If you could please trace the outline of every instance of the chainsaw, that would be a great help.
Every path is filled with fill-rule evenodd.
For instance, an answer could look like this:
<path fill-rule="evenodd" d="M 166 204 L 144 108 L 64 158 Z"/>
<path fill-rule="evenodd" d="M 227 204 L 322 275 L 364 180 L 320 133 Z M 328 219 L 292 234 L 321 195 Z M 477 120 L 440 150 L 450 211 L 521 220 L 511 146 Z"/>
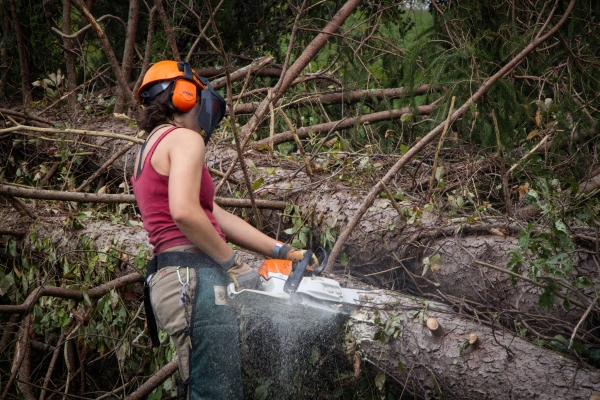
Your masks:
<path fill-rule="evenodd" d="M 318 267 L 311 269 L 310 264 L 313 252 L 308 250 L 300 261 L 293 261 L 277 259 L 271 259 L 265 260 L 258 270 L 261 280 L 261 290 L 243 289 L 237 292 L 233 283 L 228 286 L 227 291 L 229 297 L 240 304 L 248 304 L 261 308 L 266 304 L 271 304 L 271 309 L 278 310 L 293 308 L 304 308 L 315 309 L 331 313 L 351 314 L 359 307 L 361 298 L 367 291 L 358 289 L 342 288 L 336 280 L 322 277 L 321 274 L 327 264 L 328 253 L 320 246 L 314 253 L 319 261 Z"/>

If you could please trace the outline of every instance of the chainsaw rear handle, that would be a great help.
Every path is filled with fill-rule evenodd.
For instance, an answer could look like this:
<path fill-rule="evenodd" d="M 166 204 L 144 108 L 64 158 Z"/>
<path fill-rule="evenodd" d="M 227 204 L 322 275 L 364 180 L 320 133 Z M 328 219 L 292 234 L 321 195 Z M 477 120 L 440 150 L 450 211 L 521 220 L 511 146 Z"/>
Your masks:
<path fill-rule="evenodd" d="M 325 268 L 327 264 L 328 258 L 328 254 L 324 248 L 319 246 L 315 251 L 315 256 L 316 254 L 318 261 L 319 259 L 319 266 L 313 270 L 313 276 L 316 276 L 321 274 L 321 273 Z"/>
<path fill-rule="evenodd" d="M 285 283 L 284 288 L 284 292 L 289 293 L 294 293 L 296 292 L 301 281 L 307 268 L 310 263 L 313 253 L 311 250 L 307 250 L 302 259 L 296 264 Z"/>
<path fill-rule="evenodd" d="M 307 250 L 302 259 L 295 264 L 284 286 L 284 291 L 287 293 L 295 293 L 311 261 L 313 255 L 313 251 Z M 314 252 L 319 262 L 319 266 L 313 270 L 313 276 L 319 275 L 324 269 L 328 260 L 328 255 L 324 248 L 320 247 Z"/>

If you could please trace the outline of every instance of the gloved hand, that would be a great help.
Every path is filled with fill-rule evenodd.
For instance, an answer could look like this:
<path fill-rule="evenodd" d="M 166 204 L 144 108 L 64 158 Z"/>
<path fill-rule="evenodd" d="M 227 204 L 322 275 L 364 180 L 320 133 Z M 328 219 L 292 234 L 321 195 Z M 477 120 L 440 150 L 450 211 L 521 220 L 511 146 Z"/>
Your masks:
<path fill-rule="evenodd" d="M 260 289 L 261 285 L 260 275 L 246 263 L 242 261 L 241 257 L 235 251 L 232 259 L 220 265 L 226 270 L 226 272 L 235 284 L 236 291 L 244 289 Z"/>
<path fill-rule="evenodd" d="M 307 251 L 307 250 L 295 248 L 287 244 L 280 244 L 277 256 L 274 258 L 284 259 L 294 261 L 299 261 L 303 258 Z M 309 263 L 309 267 L 315 269 L 319 266 L 319 261 L 314 252 Z"/>

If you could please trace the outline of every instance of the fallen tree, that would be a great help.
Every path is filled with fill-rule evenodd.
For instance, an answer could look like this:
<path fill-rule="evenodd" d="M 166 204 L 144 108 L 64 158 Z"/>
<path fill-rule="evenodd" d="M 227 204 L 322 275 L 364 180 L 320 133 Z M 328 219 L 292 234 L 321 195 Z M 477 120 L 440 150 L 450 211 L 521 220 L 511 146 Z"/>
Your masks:
<path fill-rule="evenodd" d="M 486 318 L 473 315 L 457 314 L 457 309 L 446 304 L 387 291 L 374 291 L 363 299 L 364 307 L 361 312 L 353 316 L 349 324 L 350 339 L 349 356 L 367 364 L 371 364 L 417 396 L 428 398 L 440 393 L 449 398 L 477 398 L 481 397 L 510 398 L 538 397 L 543 398 L 588 398 L 592 392 L 600 391 L 600 373 L 567 357 L 545 349 L 503 328 L 498 317 Z M 78 230 L 65 229 L 65 216 L 39 218 L 35 226 L 36 236 L 52 238 L 59 254 L 66 254 L 80 246 L 82 238 L 87 237 L 105 251 L 114 248 L 121 255 L 114 262 L 127 264 L 135 253 L 144 250 L 139 245 L 146 242 L 145 233 L 140 227 L 113 225 L 108 221 L 82 220 L 83 228 Z M 29 313 L 36 303 L 43 306 L 40 295 L 74 300 L 84 304 L 86 296 L 95 302 L 114 288 L 124 295 L 125 286 L 135 283 L 141 289 L 142 275 L 131 271 L 131 267 L 117 268 L 121 277 L 109 283 L 83 291 L 51 286 L 32 288 L 30 298 L 21 305 L 0 305 L 0 313 Z M 143 387 L 144 393 L 162 382 L 176 370 L 168 367 L 169 374 Z M 428 318 L 435 318 L 439 327 L 431 330 L 425 323 Z M 541 339 L 546 346 L 567 345 L 556 338 L 553 342 Z M 469 343 L 469 334 L 476 334 L 476 341 Z M 349 279 L 343 275 L 336 275 L 339 280 Z M 257 257 L 252 263 L 261 262 Z"/>
<path fill-rule="evenodd" d="M 390 377 L 403 385 L 407 391 L 422 398 L 433 398 L 440 395 L 450 399 L 500 398 L 505 399 L 541 398 L 590 400 L 593 394 L 600 394 L 600 372 L 565 356 L 542 348 L 504 330 L 493 324 L 481 324 L 463 316 L 457 316 L 452 309 L 442 304 L 387 292 L 378 292 L 365 296 L 368 305 L 350 320 L 349 329 L 351 336 L 351 348 L 362 361 L 374 364 Z"/>

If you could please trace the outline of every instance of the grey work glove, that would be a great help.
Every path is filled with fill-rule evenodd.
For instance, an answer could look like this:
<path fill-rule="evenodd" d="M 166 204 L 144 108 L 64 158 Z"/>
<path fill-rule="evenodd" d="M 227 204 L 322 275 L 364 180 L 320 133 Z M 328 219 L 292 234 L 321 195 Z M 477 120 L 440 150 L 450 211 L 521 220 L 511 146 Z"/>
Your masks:
<path fill-rule="evenodd" d="M 307 251 L 307 250 L 295 248 L 287 244 L 284 244 L 280 247 L 277 258 L 282 259 L 293 261 L 298 261 L 302 260 Z M 309 266 L 310 268 L 315 269 L 319 266 L 319 260 L 313 252 Z"/>
<path fill-rule="evenodd" d="M 246 263 L 242 261 L 241 257 L 235 251 L 233 257 L 221 265 L 234 283 L 237 292 L 243 289 L 260 289 L 261 285 L 260 275 Z"/>

